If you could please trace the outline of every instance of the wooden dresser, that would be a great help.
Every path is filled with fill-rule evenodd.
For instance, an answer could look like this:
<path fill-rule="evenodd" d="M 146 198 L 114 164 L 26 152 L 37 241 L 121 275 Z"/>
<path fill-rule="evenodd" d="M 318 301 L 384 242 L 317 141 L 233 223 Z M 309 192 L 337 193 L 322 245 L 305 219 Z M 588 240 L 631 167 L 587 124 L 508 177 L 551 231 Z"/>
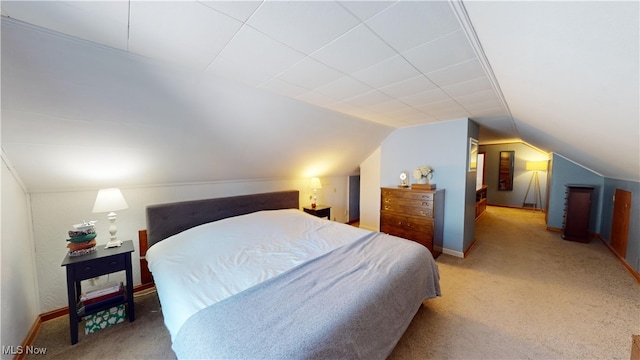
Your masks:
<path fill-rule="evenodd" d="M 434 258 L 441 254 L 443 243 L 444 193 L 444 189 L 432 190 L 422 190 L 407 188 L 381 188 L 381 200 L 380 231 L 392 235 L 401 237 L 418 242 L 430 250 Z"/>

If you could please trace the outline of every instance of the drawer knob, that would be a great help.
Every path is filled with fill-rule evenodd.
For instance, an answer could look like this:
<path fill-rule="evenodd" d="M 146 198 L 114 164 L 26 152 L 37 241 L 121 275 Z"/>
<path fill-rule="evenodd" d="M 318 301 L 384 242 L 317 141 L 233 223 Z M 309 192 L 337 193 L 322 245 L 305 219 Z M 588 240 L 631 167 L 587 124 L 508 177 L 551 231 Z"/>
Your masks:
<path fill-rule="evenodd" d="M 116 261 L 112 261 L 111 264 L 113 266 L 117 265 L 117 262 Z"/>
<path fill-rule="evenodd" d="M 391 202 L 390 201 L 390 199 L 386 198 L 385 201 L 387 203 Z"/>
<path fill-rule="evenodd" d="M 399 220 L 398 225 L 402 225 L 402 222 L 400 221 Z"/>
<path fill-rule="evenodd" d="M 390 206 L 386 205 L 385 207 L 385 211 L 386 210 L 390 209 Z"/>

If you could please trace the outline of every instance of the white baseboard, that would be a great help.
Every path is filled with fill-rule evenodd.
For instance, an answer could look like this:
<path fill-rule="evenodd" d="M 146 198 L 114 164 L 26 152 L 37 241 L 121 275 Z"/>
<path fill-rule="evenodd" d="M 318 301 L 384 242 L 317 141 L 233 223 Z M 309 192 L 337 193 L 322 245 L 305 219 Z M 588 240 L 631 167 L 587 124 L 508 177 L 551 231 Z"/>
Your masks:
<path fill-rule="evenodd" d="M 451 250 L 452 249 L 443 248 L 442 253 L 453 256 L 461 258 L 464 258 L 464 253 L 459 251 Z"/>
<path fill-rule="evenodd" d="M 367 230 L 374 231 L 374 232 L 378 232 L 379 230 L 375 228 L 367 226 L 366 225 L 360 224 L 359 227 L 360 228 Z"/>

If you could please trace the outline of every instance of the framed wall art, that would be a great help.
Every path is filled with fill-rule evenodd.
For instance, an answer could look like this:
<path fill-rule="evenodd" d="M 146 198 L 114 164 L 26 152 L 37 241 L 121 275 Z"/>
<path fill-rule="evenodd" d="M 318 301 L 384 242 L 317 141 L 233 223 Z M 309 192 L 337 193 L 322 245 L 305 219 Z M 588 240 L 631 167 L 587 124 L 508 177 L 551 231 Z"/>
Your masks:
<path fill-rule="evenodd" d="M 469 139 L 468 158 L 468 172 L 473 172 L 477 171 L 477 167 L 478 145 L 478 140 L 470 137 Z"/>

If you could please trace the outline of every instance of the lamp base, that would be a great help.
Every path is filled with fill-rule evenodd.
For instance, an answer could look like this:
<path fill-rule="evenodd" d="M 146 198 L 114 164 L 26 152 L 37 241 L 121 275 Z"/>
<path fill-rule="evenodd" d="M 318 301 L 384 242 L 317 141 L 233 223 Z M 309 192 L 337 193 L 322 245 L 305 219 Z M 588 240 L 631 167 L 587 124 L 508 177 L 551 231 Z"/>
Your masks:
<path fill-rule="evenodd" d="M 116 247 L 120 247 L 122 245 L 122 241 L 120 240 L 111 240 L 105 245 L 105 249 Z"/>

